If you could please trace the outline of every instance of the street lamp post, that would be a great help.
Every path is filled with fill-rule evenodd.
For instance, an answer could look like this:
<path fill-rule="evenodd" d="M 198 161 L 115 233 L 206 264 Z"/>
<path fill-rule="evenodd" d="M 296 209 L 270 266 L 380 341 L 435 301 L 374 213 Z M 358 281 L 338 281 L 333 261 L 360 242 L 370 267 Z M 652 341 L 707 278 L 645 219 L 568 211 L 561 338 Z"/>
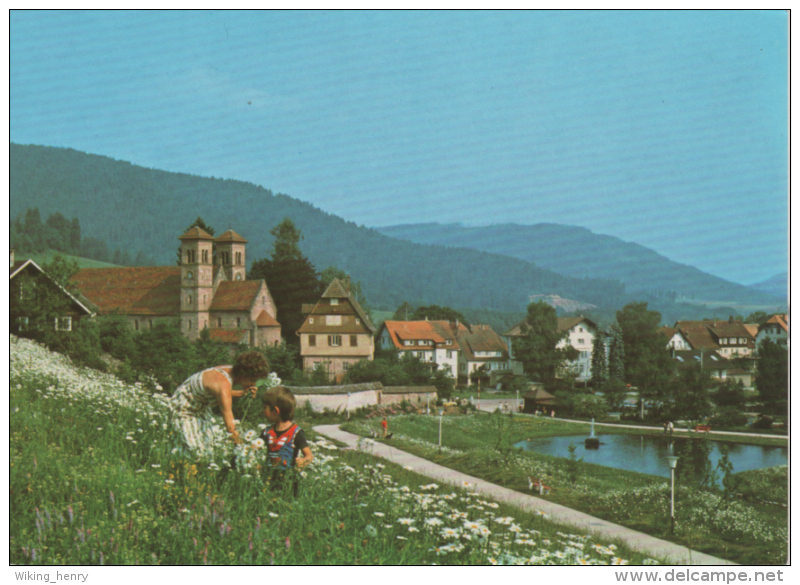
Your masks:
<path fill-rule="evenodd" d="M 675 503 L 674 495 L 675 493 L 675 470 L 677 465 L 678 457 L 674 455 L 670 454 L 667 458 L 670 469 L 671 475 L 671 502 L 670 511 L 671 529 L 671 533 L 674 533 L 674 529 L 675 519 L 674 515 Z"/>
<path fill-rule="evenodd" d="M 519 390 L 517 390 L 516 393 L 516 411 L 518 412 L 520 411 L 519 398 Z"/>
<path fill-rule="evenodd" d="M 439 452 L 441 455 L 442 435 L 442 420 L 444 408 L 443 407 L 439 407 L 439 437 L 438 446 Z"/>

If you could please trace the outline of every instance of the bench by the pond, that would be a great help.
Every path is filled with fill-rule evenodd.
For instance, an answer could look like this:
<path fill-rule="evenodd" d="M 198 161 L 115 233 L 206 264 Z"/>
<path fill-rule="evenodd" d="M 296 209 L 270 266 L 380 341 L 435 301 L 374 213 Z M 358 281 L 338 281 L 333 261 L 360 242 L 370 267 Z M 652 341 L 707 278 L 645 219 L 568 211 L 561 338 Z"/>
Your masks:
<path fill-rule="evenodd" d="M 533 491 L 537 491 L 541 495 L 550 493 L 551 488 L 543 484 L 540 480 L 530 477 L 528 477 L 529 490 Z"/>
<path fill-rule="evenodd" d="M 707 433 L 710 432 L 711 428 L 709 425 L 697 425 L 694 427 L 694 431 L 699 432 L 703 432 Z"/>

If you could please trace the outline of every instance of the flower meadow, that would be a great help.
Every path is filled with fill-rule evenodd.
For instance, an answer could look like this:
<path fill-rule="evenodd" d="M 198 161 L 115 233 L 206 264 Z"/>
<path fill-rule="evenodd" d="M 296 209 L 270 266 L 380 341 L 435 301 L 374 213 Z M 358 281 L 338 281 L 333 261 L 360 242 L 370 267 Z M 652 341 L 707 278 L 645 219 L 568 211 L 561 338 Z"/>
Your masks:
<path fill-rule="evenodd" d="M 547 436 L 551 434 L 566 434 L 562 423 L 522 416 L 477 414 L 465 416 L 443 417 L 442 450 L 438 446 L 438 416 L 414 416 L 389 419 L 393 432 L 392 445 L 441 464 L 516 490 L 529 493 L 527 477 L 537 478 L 554 489 L 546 497 L 550 500 L 664 539 L 675 541 L 692 549 L 746 564 L 782 564 L 788 562 L 788 517 L 785 507 L 760 502 L 767 499 L 787 502 L 788 475 L 786 466 L 742 473 L 746 488 L 743 493 L 729 494 L 677 484 L 675 533 L 670 533 L 669 510 L 669 482 L 661 478 L 538 454 L 513 448 L 514 436 Z M 352 421 L 342 427 L 366 438 L 375 426 L 368 421 Z"/>
<path fill-rule="evenodd" d="M 629 550 L 554 526 L 542 514 L 525 514 L 472 492 L 467 484 L 460 489 L 433 484 L 415 472 L 375 458 L 364 452 L 343 450 L 312 432 L 307 433 L 316 459 L 299 474 L 299 494 L 293 497 L 290 481 L 271 483 L 266 480 L 258 426 L 241 429 L 245 442 L 236 448 L 226 438 L 208 459 L 197 460 L 179 448 L 169 420 L 166 398 L 102 373 L 73 366 L 69 360 L 38 345 L 12 336 L 10 390 L 10 506 L 15 512 L 10 520 L 10 561 L 15 564 L 132 564 L 257 564 L 648 564 L 656 562 Z"/>

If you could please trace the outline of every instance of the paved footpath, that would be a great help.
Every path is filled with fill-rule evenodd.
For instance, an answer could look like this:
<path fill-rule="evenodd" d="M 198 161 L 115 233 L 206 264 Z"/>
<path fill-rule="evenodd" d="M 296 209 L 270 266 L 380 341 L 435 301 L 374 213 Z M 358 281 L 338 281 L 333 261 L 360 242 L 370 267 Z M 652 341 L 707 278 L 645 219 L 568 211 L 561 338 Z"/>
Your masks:
<path fill-rule="evenodd" d="M 462 486 L 464 482 L 474 486 L 474 490 L 499 502 L 507 503 L 527 512 L 544 512 L 551 521 L 576 528 L 595 535 L 625 543 L 629 547 L 657 559 L 664 559 L 671 564 L 718 565 L 734 563 L 689 549 L 683 546 L 659 539 L 534 496 L 509 489 L 437 464 L 386 444 L 375 441 L 366 451 L 400 465 L 411 467 L 414 471 L 441 483 Z M 355 450 L 360 437 L 342 430 L 336 425 L 321 425 L 313 427 L 316 432 L 345 444 Z"/>

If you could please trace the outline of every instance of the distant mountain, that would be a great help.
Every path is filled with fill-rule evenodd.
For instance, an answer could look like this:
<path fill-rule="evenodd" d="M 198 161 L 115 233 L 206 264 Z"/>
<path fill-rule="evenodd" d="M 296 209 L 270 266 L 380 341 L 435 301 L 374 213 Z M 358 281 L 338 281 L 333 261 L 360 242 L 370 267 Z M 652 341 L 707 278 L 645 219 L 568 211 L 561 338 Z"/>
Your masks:
<path fill-rule="evenodd" d="M 787 296 L 789 283 L 789 275 L 787 272 L 783 272 L 772 277 L 766 280 L 749 286 L 752 289 L 761 292 L 784 298 Z"/>
<path fill-rule="evenodd" d="M 618 280 L 624 283 L 628 294 L 648 296 L 654 299 L 673 301 L 688 300 L 739 303 L 777 303 L 773 290 L 756 290 L 713 276 L 693 267 L 677 263 L 643 246 L 606 235 L 595 234 L 586 228 L 545 223 L 534 225 L 505 224 L 482 227 L 465 227 L 461 225 L 428 223 L 404 225 L 377 228 L 381 233 L 413 242 L 467 248 L 514 257 L 561 274 L 577 278 L 600 278 Z M 781 297 L 785 304 L 785 292 Z"/>
<path fill-rule="evenodd" d="M 219 233 L 231 227 L 248 240 L 247 263 L 270 255 L 273 238 L 269 231 L 288 215 L 303 233 L 302 249 L 319 271 L 333 265 L 350 273 L 353 279 L 361 282 L 365 295 L 374 308 L 394 309 L 404 301 L 414 304 L 434 304 L 506 311 L 524 311 L 530 295 L 551 294 L 603 307 L 619 307 L 624 299 L 624 286 L 618 281 L 567 277 L 517 258 L 473 250 L 409 243 L 317 210 L 312 205 L 249 183 L 152 170 L 102 156 L 90 155 L 69 149 L 10 144 L 10 213 L 12 220 L 29 208 L 38 207 L 42 217 L 58 212 L 69 218 L 78 217 L 83 235 L 103 239 L 110 249 L 127 250 L 132 258 L 141 251 L 163 265 L 175 264 L 179 236 L 199 215 Z"/>

